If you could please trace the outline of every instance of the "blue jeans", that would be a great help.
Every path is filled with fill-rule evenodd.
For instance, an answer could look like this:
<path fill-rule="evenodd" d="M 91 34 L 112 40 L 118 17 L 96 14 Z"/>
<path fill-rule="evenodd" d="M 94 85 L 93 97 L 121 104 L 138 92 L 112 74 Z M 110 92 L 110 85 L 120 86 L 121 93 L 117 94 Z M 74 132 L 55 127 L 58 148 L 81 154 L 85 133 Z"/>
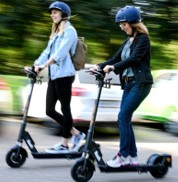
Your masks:
<path fill-rule="evenodd" d="M 136 145 L 134 132 L 132 127 L 132 123 L 131 121 L 133 113 L 138 107 L 141 103 L 146 97 L 149 93 L 151 89 L 152 85 L 148 83 L 136 83 L 136 81 L 134 79 L 133 81 L 126 83 L 125 86 L 122 98 L 120 110 L 118 117 L 118 124 L 120 131 L 120 149 L 119 153 L 124 157 L 126 157 L 130 155 L 132 157 L 136 157 L 137 155 L 137 149 Z"/>

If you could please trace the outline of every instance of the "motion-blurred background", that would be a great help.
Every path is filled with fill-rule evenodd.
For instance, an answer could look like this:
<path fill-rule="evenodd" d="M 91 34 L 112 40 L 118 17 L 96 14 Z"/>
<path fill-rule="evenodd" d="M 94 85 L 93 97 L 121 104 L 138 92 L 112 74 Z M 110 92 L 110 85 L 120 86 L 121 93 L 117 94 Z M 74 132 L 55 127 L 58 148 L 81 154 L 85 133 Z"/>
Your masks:
<path fill-rule="evenodd" d="M 69 20 L 77 30 L 78 36 L 85 37 L 85 42 L 88 47 L 88 64 L 95 64 L 104 61 L 112 56 L 117 50 L 126 36 L 114 22 L 114 18 L 116 13 L 119 8 L 128 5 L 138 6 L 141 10 L 143 21 L 149 29 L 152 48 L 151 52 L 152 58 L 151 66 L 154 74 L 155 84 L 152 91 L 153 95 L 150 101 L 145 101 L 136 114 L 138 118 L 150 119 L 164 124 L 166 129 L 174 128 L 174 133 L 178 131 L 177 125 L 178 119 L 178 99 L 176 90 L 178 86 L 178 15 L 178 0 L 96 0 L 87 1 L 83 0 L 67 0 L 66 3 L 71 7 L 72 15 L 77 15 Z M 0 0 L 0 89 L 0 116 L 9 115 L 13 116 L 22 115 L 24 99 L 23 95 L 24 89 L 28 84 L 27 76 L 22 72 L 22 68 L 27 65 L 32 65 L 34 61 L 45 47 L 49 38 L 51 27 L 51 19 L 48 10 L 49 5 L 54 1 L 48 0 Z M 104 107 L 109 107 L 108 103 L 104 102 Z M 120 101 L 118 97 L 118 103 L 115 102 L 117 108 Z M 41 85 L 42 91 L 46 92 Z M 36 102 L 43 102 L 37 99 Z M 81 93 L 77 96 L 83 96 Z M 111 111 L 114 106 L 112 104 Z M 40 91 L 37 92 L 40 96 Z M 109 117 L 106 122 L 109 122 Z M 83 84 L 89 84 L 87 82 Z M 155 103 L 152 102 L 154 99 Z M 164 108 L 162 103 L 164 103 Z"/>

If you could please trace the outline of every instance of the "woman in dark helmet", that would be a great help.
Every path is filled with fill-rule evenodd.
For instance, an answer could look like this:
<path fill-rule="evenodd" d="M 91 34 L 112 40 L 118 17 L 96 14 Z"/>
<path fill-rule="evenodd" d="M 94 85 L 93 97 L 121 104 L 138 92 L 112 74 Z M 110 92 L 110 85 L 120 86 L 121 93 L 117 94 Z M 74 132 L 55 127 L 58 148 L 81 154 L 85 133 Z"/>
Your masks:
<path fill-rule="evenodd" d="M 73 122 L 70 105 L 71 99 L 71 94 L 72 84 L 74 80 L 75 73 L 75 69 L 70 56 L 71 53 L 74 54 L 78 38 L 77 33 L 74 27 L 70 24 L 69 20 L 71 13 L 70 7 L 66 3 L 62 2 L 56 1 L 49 6 L 49 10 L 53 22 L 52 29 L 49 41 L 47 46 L 45 50 L 41 54 L 38 59 L 34 63 L 36 73 L 39 72 L 39 68 L 43 69 L 48 66 L 49 70 L 49 79 L 46 98 L 46 114 L 53 119 L 63 126 L 63 130 L 62 141 L 54 146 L 54 147 L 46 150 L 46 152 L 51 153 L 64 153 L 69 151 L 68 145 L 69 139 L 73 134 L 71 141 L 73 145 L 71 150 L 78 150 L 81 144 L 81 140 L 84 139 L 85 135 L 84 133 L 80 132 L 75 128 L 73 126 Z M 60 101 L 62 114 L 58 113 L 55 109 L 56 103 L 58 101 Z"/>
<path fill-rule="evenodd" d="M 133 113 L 147 96 L 152 88 L 153 80 L 150 69 L 150 41 L 148 35 L 148 31 L 145 25 L 141 22 L 141 18 L 139 10 L 133 6 L 126 6 L 118 11 L 115 18 L 115 22 L 120 26 L 121 30 L 125 32 L 128 36 L 117 52 L 114 56 L 103 63 L 99 64 L 91 69 L 103 69 L 104 73 L 109 73 L 110 69 L 120 76 L 121 86 L 123 90 L 123 94 L 120 109 L 118 116 L 118 124 L 120 131 L 120 148 L 116 156 L 111 160 L 106 163 L 112 167 L 118 167 L 128 165 L 139 165 L 137 154 L 137 150 L 134 133 L 132 126 L 131 120 Z"/>

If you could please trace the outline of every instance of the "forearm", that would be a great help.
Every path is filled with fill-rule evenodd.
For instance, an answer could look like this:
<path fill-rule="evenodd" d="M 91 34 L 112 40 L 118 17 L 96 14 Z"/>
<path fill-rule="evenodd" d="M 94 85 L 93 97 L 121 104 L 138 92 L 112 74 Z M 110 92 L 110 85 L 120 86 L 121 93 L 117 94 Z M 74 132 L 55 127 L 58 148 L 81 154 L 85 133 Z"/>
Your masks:
<path fill-rule="evenodd" d="M 50 66 L 50 65 L 55 63 L 54 59 L 50 58 L 49 61 L 48 59 L 44 65 L 46 67 Z"/>

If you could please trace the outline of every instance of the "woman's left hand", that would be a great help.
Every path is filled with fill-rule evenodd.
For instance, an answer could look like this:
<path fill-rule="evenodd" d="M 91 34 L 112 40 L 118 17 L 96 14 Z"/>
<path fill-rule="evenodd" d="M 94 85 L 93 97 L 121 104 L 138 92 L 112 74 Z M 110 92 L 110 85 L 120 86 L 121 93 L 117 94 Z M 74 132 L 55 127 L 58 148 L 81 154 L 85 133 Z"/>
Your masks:
<path fill-rule="evenodd" d="M 106 66 L 105 66 L 103 70 L 105 73 L 109 73 L 109 72 L 114 70 L 115 69 L 113 65 L 108 65 Z"/>

